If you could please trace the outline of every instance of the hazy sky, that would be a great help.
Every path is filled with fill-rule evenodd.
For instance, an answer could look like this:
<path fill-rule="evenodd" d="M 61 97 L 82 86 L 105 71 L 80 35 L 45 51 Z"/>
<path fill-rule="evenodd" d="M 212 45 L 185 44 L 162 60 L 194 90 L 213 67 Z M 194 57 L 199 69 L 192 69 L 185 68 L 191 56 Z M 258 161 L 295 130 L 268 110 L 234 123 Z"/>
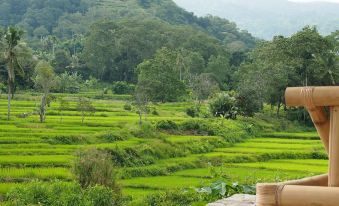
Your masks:
<path fill-rule="evenodd" d="M 321 2 L 334 2 L 339 3 L 339 0 L 291 0 L 289 1 L 300 2 L 312 2 L 316 1 Z"/>

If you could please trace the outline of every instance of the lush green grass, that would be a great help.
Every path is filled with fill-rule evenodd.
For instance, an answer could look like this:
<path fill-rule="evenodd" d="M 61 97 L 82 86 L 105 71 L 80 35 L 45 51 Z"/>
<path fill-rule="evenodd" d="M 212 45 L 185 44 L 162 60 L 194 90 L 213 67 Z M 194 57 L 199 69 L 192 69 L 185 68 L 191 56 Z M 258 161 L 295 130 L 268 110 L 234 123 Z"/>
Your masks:
<path fill-rule="evenodd" d="M 311 173 L 317 174 L 326 173 L 328 169 L 328 167 L 326 163 L 328 161 L 324 160 L 314 160 L 310 161 L 300 160 L 295 161 L 291 160 L 287 161 L 288 160 L 273 160 L 275 161 L 264 162 L 246 163 L 236 164 L 234 165 L 244 167 L 251 168 L 255 168 L 272 169 L 276 170 L 293 171 Z M 309 164 L 303 164 L 304 161 Z M 321 164 L 316 164 L 320 162 Z M 314 164 L 311 163 L 314 162 Z"/>
<path fill-rule="evenodd" d="M 182 188 L 192 188 L 207 185 L 218 179 L 246 184 L 254 184 L 258 182 L 268 182 L 299 178 L 315 174 L 319 174 L 327 171 L 327 160 L 299 159 L 310 158 L 315 153 L 323 158 L 324 154 L 323 146 L 316 133 L 312 132 L 294 132 L 301 131 L 299 126 L 294 128 L 291 124 L 283 125 L 294 133 L 275 132 L 282 121 L 270 117 L 248 118 L 241 117 L 237 120 L 194 119 L 205 122 L 208 128 L 203 130 L 201 126 L 195 130 L 155 133 L 141 130 L 138 125 L 139 120 L 136 111 L 126 111 L 122 108 L 130 96 L 126 95 L 119 96 L 110 94 L 102 96 L 95 92 L 88 92 L 74 95 L 62 94 L 54 94 L 70 101 L 70 108 L 63 112 L 62 120 L 58 108 L 58 103 L 54 101 L 48 109 L 46 123 L 39 123 L 37 114 L 31 115 L 26 118 L 20 118 L 20 114 L 33 112 L 40 99 L 39 94 L 31 94 L 19 93 L 12 102 L 12 118 L 9 122 L 5 120 L 7 111 L 7 99 L 0 99 L 0 194 L 4 194 L 13 186 L 20 184 L 26 184 L 33 180 L 41 180 L 45 181 L 57 179 L 68 181 L 73 179 L 70 169 L 75 152 L 80 149 L 94 147 L 109 151 L 115 157 L 114 161 L 124 161 L 129 163 L 118 168 L 120 178 L 119 182 L 123 187 L 123 194 L 130 197 L 134 200 L 140 200 L 148 195 L 169 189 Z M 185 115 L 185 109 L 192 104 L 191 103 L 170 103 L 155 105 L 158 114 L 149 114 L 146 120 L 153 125 L 160 120 L 171 120 L 179 124 L 193 119 Z M 81 96 L 91 97 L 96 110 L 95 114 L 86 118 L 82 125 L 80 113 L 76 109 L 76 99 Z M 222 128 L 222 132 L 211 135 L 206 129 Z M 246 131 L 253 126 L 256 132 L 259 128 L 262 134 Z"/>
<path fill-rule="evenodd" d="M 25 168 L 0 168 L 0 180 L 3 181 L 11 182 L 15 180 L 34 179 L 40 179 L 44 180 L 53 179 L 68 179 L 68 180 L 72 179 L 72 175 L 68 169 L 64 168 L 50 167 L 52 168 L 31 168 L 27 167 Z"/>
<path fill-rule="evenodd" d="M 224 166 L 193 169 L 185 170 L 174 173 L 174 175 L 179 176 L 185 177 L 208 178 L 212 179 L 220 177 L 220 176 L 232 182 L 238 182 L 241 184 L 254 184 L 259 182 L 282 181 L 290 179 L 295 179 L 304 177 L 314 174 L 309 172 L 302 173 L 294 171 L 281 170 L 260 168 L 252 168 L 250 169 L 246 167 L 231 165 L 224 165 Z"/>
<path fill-rule="evenodd" d="M 298 133 L 280 132 L 274 132 L 272 133 L 268 133 L 264 135 L 268 137 L 283 138 L 300 139 L 319 139 L 319 135 L 315 132 L 308 132 Z"/>
<path fill-rule="evenodd" d="M 222 139 L 221 137 L 213 136 L 181 136 L 177 135 L 175 136 L 171 136 L 167 138 L 168 141 L 176 143 L 183 142 L 183 143 L 191 141 L 208 140 L 212 141 L 216 140 L 220 140 Z"/>
<path fill-rule="evenodd" d="M 43 166 L 47 165 L 62 166 L 67 166 L 73 158 L 73 156 L 65 155 L 35 155 L 30 156 L 12 155 L 0 155 L 0 165 L 3 166 Z"/>
<path fill-rule="evenodd" d="M 206 185 L 211 182 L 210 181 L 209 179 L 197 178 L 192 177 L 190 178 L 186 177 L 174 176 L 159 176 L 155 177 L 142 177 L 124 180 L 122 180 L 122 185 L 126 187 L 133 188 L 137 188 L 164 189 L 188 188 L 196 186 L 196 187 Z"/>

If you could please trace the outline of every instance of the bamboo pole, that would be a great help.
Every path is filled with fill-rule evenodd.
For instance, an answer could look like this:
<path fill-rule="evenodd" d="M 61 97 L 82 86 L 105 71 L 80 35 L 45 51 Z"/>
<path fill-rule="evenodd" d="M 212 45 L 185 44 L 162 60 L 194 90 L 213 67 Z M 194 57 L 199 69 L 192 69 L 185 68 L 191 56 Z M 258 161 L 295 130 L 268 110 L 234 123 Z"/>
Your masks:
<path fill-rule="evenodd" d="M 257 206 L 275 206 L 277 205 L 277 201 L 276 197 L 277 193 L 282 186 L 289 185 L 311 186 L 320 186 L 324 187 L 328 185 L 328 176 L 326 173 L 325 175 L 321 175 L 302 179 L 298 180 L 290 181 L 274 184 L 257 184 L 256 203 Z"/>
<path fill-rule="evenodd" d="M 276 194 L 277 206 L 339 206 L 339 187 L 327 187 L 307 186 L 303 186 L 287 185 L 282 187 L 280 191 Z"/>
<path fill-rule="evenodd" d="M 296 97 L 297 98 L 302 101 L 302 106 L 306 107 L 314 124 L 328 154 L 329 150 L 329 137 L 330 123 L 326 113 L 325 112 L 323 107 L 317 106 L 315 105 L 314 101 L 315 91 L 317 87 L 304 87 L 296 89 L 299 91 L 298 95 L 300 96 Z M 286 91 L 285 99 L 291 99 L 291 97 L 289 97 L 289 91 L 294 91 L 295 89 L 296 88 L 288 88 Z M 294 97 L 293 94 L 292 97 Z"/>
<path fill-rule="evenodd" d="M 330 114 L 331 114 L 331 118 L 330 123 L 331 121 L 330 128 L 330 138 L 329 159 L 329 187 L 339 187 L 339 124 L 339 106 L 335 106 L 337 107 L 331 107 Z"/>
<path fill-rule="evenodd" d="M 313 109 L 308 109 L 308 111 L 316 129 L 322 141 L 324 146 L 327 153 L 329 153 L 329 140 L 330 126 L 330 122 L 328 118 L 327 119 L 327 115 L 322 107 L 317 107 Z"/>
<path fill-rule="evenodd" d="M 313 90 L 313 96 L 312 98 L 315 106 L 335 106 L 339 105 L 339 87 L 337 86 L 328 86 L 324 87 L 295 87 L 287 88 L 285 94 L 285 101 L 288 106 L 304 106 L 303 91 L 306 88 L 312 88 Z"/>

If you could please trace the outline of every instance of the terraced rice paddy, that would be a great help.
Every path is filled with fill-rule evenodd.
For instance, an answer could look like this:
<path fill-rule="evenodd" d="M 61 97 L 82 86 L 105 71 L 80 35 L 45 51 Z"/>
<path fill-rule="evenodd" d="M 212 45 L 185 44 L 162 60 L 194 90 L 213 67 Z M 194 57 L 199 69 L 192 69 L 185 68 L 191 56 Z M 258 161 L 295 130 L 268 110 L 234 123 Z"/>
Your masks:
<path fill-rule="evenodd" d="M 18 117 L 23 113 L 31 113 L 35 108 L 38 101 L 37 96 L 18 95 L 12 104 L 12 111 L 13 117 L 10 122 L 6 121 L 7 103 L 4 98 L 0 100 L 0 194 L 5 195 L 11 187 L 20 184 L 26 184 L 33 180 L 47 181 L 57 179 L 64 181 L 72 181 L 74 177 L 70 170 L 74 154 L 77 150 L 90 147 L 115 151 L 130 148 L 140 148 L 144 151 L 151 151 L 150 147 L 154 145 L 167 146 L 175 150 L 175 147 L 184 146 L 181 148 L 192 147 L 189 151 L 177 151 L 178 155 L 171 154 L 160 156 L 145 163 L 133 163 L 136 165 L 124 165 L 119 168 L 119 183 L 123 186 L 123 195 L 138 199 L 161 190 L 181 188 L 189 188 L 203 186 L 221 178 L 231 182 L 238 182 L 244 184 L 254 184 L 258 182 L 279 181 L 303 177 L 327 172 L 327 159 L 321 142 L 317 137 L 316 133 L 265 133 L 260 137 L 250 137 L 244 142 L 231 145 L 222 137 L 190 134 L 161 134 L 157 137 L 137 137 L 130 134 L 119 140 L 111 139 L 111 134 L 118 134 L 133 130 L 138 127 L 138 115 L 132 111 L 125 111 L 123 107 L 125 102 L 117 99 L 127 99 L 127 96 L 111 96 L 105 100 L 95 100 L 94 105 L 97 111 L 93 116 L 86 117 L 85 123 L 81 125 L 81 118 L 76 110 L 76 96 L 63 96 L 71 101 L 71 108 L 60 116 L 58 109 L 58 103 L 53 103 L 48 110 L 46 124 L 38 123 L 38 115 L 31 115 L 26 118 Z M 188 119 L 185 113 L 188 102 L 156 105 L 159 115 L 149 115 L 147 120 L 154 123 L 160 120 L 172 120 L 179 123 Z M 232 130 L 240 129 L 239 122 L 227 120 L 224 124 Z M 91 97 L 96 94 L 87 93 L 82 95 Z"/>

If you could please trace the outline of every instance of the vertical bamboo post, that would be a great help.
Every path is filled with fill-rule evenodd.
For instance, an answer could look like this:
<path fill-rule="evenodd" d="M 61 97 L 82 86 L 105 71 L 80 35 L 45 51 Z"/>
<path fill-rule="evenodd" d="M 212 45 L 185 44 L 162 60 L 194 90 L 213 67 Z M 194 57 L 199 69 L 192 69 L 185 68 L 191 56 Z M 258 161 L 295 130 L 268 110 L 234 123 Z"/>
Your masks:
<path fill-rule="evenodd" d="M 326 112 L 325 114 L 324 108 L 320 107 L 313 108 L 315 109 L 308 108 L 308 111 L 316 129 L 322 141 L 324 146 L 327 153 L 329 153 L 329 136 L 330 126 L 330 122 L 328 118 Z"/>
<path fill-rule="evenodd" d="M 339 106 L 335 106 L 330 108 L 330 134 L 329 161 L 329 187 L 339 187 L 339 124 Z"/>
<path fill-rule="evenodd" d="M 303 104 L 306 108 L 307 109 L 314 124 L 327 152 L 328 154 L 329 150 L 329 137 L 330 123 L 326 114 L 323 107 L 317 106 L 314 103 L 314 87 L 305 87 L 300 90 L 301 96 L 303 100 Z"/>

